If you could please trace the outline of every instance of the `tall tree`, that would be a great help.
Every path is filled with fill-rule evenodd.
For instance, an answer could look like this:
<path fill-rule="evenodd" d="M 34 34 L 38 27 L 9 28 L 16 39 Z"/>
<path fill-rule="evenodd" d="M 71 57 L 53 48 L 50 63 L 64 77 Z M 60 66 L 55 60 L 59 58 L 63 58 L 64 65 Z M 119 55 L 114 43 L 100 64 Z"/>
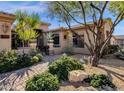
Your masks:
<path fill-rule="evenodd" d="M 90 53 L 90 57 L 89 58 L 91 66 L 97 66 L 103 51 L 107 44 L 110 40 L 114 31 L 114 29 L 118 23 L 119 23 L 123 20 L 124 10 L 124 2 L 115 2 L 101 1 L 97 2 L 91 1 L 57 1 L 55 2 L 50 2 L 49 5 L 49 14 L 57 18 L 63 22 L 65 22 L 72 33 L 79 37 L 79 36 L 71 27 L 71 22 L 76 22 L 77 24 L 84 25 L 86 29 L 86 35 L 88 39 L 88 42 L 84 42 L 84 43 L 88 49 Z M 114 14 L 115 18 L 115 20 L 113 20 L 113 24 L 111 24 L 111 26 L 109 30 L 109 33 L 106 39 L 103 39 L 102 36 L 101 30 L 103 29 L 104 25 L 103 26 L 104 20 L 104 16 L 106 11 L 109 11 Z M 88 22 L 90 20 L 94 21 L 93 22 L 93 26 L 89 25 Z M 92 38 L 89 35 L 89 33 L 92 33 L 93 38 Z M 93 43 L 92 40 L 92 39 L 93 39 Z M 81 20 L 78 20 L 79 19 Z"/>
<path fill-rule="evenodd" d="M 16 29 L 17 34 L 18 32 L 19 37 L 22 41 L 23 45 L 23 54 L 24 52 L 24 44 L 25 42 L 29 42 L 30 40 L 35 39 L 38 35 L 36 31 L 34 30 L 37 29 L 39 27 L 40 19 L 38 14 L 33 13 L 29 15 L 28 13 L 24 11 L 25 12 L 19 11 L 17 11 L 16 14 L 16 22 L 17 20 Z"/>

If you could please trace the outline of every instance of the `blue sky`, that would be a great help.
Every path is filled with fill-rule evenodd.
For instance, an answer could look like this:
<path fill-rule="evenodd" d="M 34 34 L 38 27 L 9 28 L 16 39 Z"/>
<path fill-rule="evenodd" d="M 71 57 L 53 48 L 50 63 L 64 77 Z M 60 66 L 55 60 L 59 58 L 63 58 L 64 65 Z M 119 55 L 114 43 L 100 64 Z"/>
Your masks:
<path fill-rule="evenodd" d="M 2 11 L 10 13 L 15 13 L 16 10 L 22 10 L 26 11 L 30 13 L 30 12 L 34 12 L 39 13 L 41 20 L 52 24 L 51 25 L 49 28 L 50 29 L 56 28 L 60 26 L 65 26 L 65 25 L 59 22 L 55 19 L 52 19 L 48 17 L 47 12 L 47 6 L 45 1 L 0 1 L 0 11 Z M 118 25 L 115 29 L 115 30 L 114 34 L 117 35 L 121 35 L 123 34 L 124 36 L 124 21 L 122 21 L 122 22 L 118 24 Z M 110 17 L 113 19 L 115 18 L 111 16 L 113 15 L 110 15 L 110 12 L 108 16 L 108 13 L 104 16 L 106 17 Z"/>

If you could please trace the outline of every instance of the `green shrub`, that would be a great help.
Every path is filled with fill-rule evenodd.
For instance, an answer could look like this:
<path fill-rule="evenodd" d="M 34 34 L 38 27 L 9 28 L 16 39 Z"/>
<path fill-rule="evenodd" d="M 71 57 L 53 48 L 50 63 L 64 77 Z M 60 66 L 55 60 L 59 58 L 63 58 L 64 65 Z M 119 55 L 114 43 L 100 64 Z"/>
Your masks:
<path fill-rule="evenodd" d="M 31 61 L 31 56 L 30 56 L 27 54 L 21 54 L 23 55 L 18 55 L 17 58 L 16 63 L 17 61 L 17 67 L 20 68 L 29 66 L 33 64 Z"/>
<path fill-rule="evenodd" d="M 57 60 L 52 63 L 49 67 L 49 72 L 53 74 L 58 76 L 59 80 L 68 80 L 68 73 L 69 71 L 81 69 L 82 71 L 84 69 L 83 65 L 77 60 L 71 57 L 65 56 L 60 57 L 58 60 Z"/>
<path fill-rule="evenodd" d="M 14 70 L 15 70 L 29 66 L 34 64 L 35 62 L 32 62 L 31 58 L 32 59 L 30 55 L 26 54 L 18 54 L 14 51 L 9 51 L 3 50 L 5 51 L 0 52 L 0 73 L 3 73 L 8 72 Z M 39 62 L 39 58 L 37 56 L 38 61 L 37 62 Z"/>
<path fill-rule="evenodd" d="M 117 45 L 109 45 L 108 48 L 109 52 L 107 53 L 111 54 L 117 52 L 118 52 L 119 48 L 119 46 Z"/>
<path fill-rule="evenodd" d="M 39 53 L 35 55 L 39 58 L 39 61 L 42 61 L 43 56 Z"/>
<path fill-rule="evenodd" d="M 112 53 L 118 52 L 119 48 L 119 46 L 117 45 L 108 45 L 108 47 L 107 45 L 103 51 L 102 56 L 109 54 L 114 54 Z"/>
<path fill-rule="evenodd" d="M 16 69 L 15 68 L 17 57 L 17 53 L 16 53 L 13 51 L 7 51 L 3 50 L 5 51 L 0 52 L 0 73 L 3 73 L 9 71 Z"/>
<path fill-rule="evenodd" d="M 14 51 L 8 51 L 4 50 L 0 52 L 0 63 L 2 59 L 3 61 L 3 57 L 4 58 L 7 57 L 5 58 L 10 57 L 16 57 L 17 55 L 18 54 Z"/>
<path fill-rule="evenodd" d="M 93 75 L 88 77 L 88 78 L 83 81 L 85 81 L 89 83 L 90 83 L 90 85 L 96 88 L 100 88 L 101 87 L 102 89 L 103 86 L 107 86 L 106 85 L 111 87 L 114 88 L 115 86 L 111 81 L 108 76 L 102 74 L 98 75 L 94 74 Z"/>
<path fill-rule="evenodd" d="M 32 62 L 38 62 L 39 60 L 40 59 L 36 56 L 35 55 L 32 59 Z"/>
<path fill-rule="evenodd" d="M 45 73 L 44 73 L 40 75 L 35 76 L 31 79 L 27 81 L 26 86 L 26 88 L 25 89 L 29 91 L 54 91 L 59 89 L 59 82 L 57 76 L 55 76 L 47 72 Z"/>
<path fill-rule="evenodd" d="M 31 61 L 31 57 L 26 54 L 22 55 L 19 55 L 13 51 L 4 51 L 0 52 L 0 73 L 3 73 L 18 69 L 25 67 L 26 67 L 32 64 Z"/>

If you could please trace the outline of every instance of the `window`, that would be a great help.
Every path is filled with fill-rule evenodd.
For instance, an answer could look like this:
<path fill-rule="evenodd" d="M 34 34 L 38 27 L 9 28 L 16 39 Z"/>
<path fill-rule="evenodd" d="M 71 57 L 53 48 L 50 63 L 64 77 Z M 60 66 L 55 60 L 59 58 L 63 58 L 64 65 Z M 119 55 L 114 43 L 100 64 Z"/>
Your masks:
<path fill-rule="evenodd" d="M 60 41 L 59 34 L 53 34 L 53 38 L 54 42 L 52 43 L 54 43 L 54 47 L 60 47 Z"/>
<path fill-rule="evenodd" d="M 84 35 L 80 35 L 80 37 L 75 35 L 73 35 L 73 46 L 75 47 L 84 48 Z"/>

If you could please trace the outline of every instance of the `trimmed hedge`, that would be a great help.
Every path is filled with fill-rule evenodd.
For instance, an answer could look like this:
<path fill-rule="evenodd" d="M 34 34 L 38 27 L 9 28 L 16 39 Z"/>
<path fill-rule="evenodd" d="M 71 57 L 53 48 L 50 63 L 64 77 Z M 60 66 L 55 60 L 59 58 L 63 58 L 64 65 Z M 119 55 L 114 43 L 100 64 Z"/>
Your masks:
<path fill-rule="evenodd" d="M 35 76 L 31 79 L 27 81 L 26 85 L 25 90 L 30 91 L 55 91 L 59 89 L 59 81 L 57 77 L 58 76 L 55 76 L 50 73 L 46 72 L 47 73 L 43 73 L 40 75 Z"/>
<path fill-rule="evenodd" d="M 83 70 L 84 69 L 83 65 L 77 60 L 71 57 L 65 56 L 60 57 L 57 61 L 56 59 L 49 67 L 49 72 L 54 75 L 57 75 L 60 81 L 61 80 L 68 80 L 68 72 L 74 70 L 80 70 L 78 69 Z"/>

